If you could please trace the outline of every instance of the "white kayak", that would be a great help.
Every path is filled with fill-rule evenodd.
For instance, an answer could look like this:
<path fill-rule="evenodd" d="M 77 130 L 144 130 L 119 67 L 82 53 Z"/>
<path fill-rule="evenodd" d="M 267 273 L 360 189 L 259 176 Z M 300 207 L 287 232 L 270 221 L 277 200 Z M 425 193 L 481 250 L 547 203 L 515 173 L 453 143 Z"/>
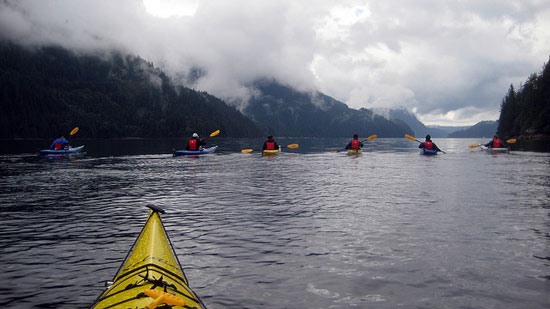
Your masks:
<path fill-rule="evenodd" d="M 189 150 L 174 150 L 173 155 L 174 157 L 178 156 L 191 155 L 199 155 L 212 153 L 216 150 L 218 146 L 213 146 L 211 147 L 202 149 L 197 151 Z"/>
<path fill-rule="evenodd" d="M 507 153 L 509 152 L 509 148 L 493 148 L 481 146 L 480 149 L 483 151 L 491 153 Z"/>

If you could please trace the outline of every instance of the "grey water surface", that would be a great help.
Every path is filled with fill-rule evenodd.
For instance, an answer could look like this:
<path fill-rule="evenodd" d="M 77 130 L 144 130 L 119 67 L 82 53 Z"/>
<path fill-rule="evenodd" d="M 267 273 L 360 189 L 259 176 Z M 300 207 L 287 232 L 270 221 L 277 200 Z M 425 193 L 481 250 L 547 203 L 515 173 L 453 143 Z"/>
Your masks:
<path fill-rule="evenodd" d="M 347 139 L 279 139 L 280 144 L 300 143 L 300 149 L 288 149 L 276 157 L 262 157 L 258 151 L 262 139 L 219 139 L 208 140 L 220 146 L 217 153 L 199 157 L 171 157 L 171 150 L 183 144 L 184 140 L 72 140 L 72 145 L 86 144 L 86 153 L 68 158 L 39 158 L 37 150 L 49 146 L 50 141 L 13 141 L 4 143 L 0 158 L 0 308 L 88 308 L 103 290 L 105 281 L 111 280 L 145 221 L 148 211 L 145 205 L 152 203 L 165 209 L 164 222 L 191 286 L 208 308 L 550 308 L 550 153 L 516 152 L 495 155 L 469 149 L 468 145 L 487 141 L 475 139 L 442 139 L 434 140 L 447 154 L 420 156 L 416 143 L 405 139 L 377 139 L 368 142 L 363 155 L 349 156 L 343 152 L 333 152 L 346 144 Z M 240 153 L 243 148 L 255 148 L 251 154 Z"/>

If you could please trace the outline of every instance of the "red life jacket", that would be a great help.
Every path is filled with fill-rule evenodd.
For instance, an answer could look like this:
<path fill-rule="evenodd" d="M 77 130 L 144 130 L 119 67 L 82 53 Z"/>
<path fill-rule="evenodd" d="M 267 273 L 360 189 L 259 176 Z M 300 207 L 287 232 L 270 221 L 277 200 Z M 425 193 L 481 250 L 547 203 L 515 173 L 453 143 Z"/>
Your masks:
<path fill-rule="evenodd" d="M 359 149 L 360 143 L 360 141 L 355 139 L 354 138 L 351 142 L 351 149 Z"/>
<path fill-rule="evenodd" d="M 197 147 L 197 140 L 195 139 L 191 139 L 190 141 L 189 139 L 188 146 L 189 150 L 193 150 L 194 151 L 198 150 Z"/>
<path fill-rule="evenodd" d="M 424 146 L 425 144 L 425 149 L 428 150 L 433 150 L 433 143 L 430 141 L 425 141 Z"/>
<path fill-rule="evenodd" d="M 275 142 L 266 142 L 266 149 L 269 150 L 274 150 L 275 148 Z"/>
<path fill-rule="evenodd" d="M 57 141 L 57 139 L 54 143 L 54 149 L 57 150 L 63 150 L 63 144 L 60 142 Z"/>
<path fill-rule="evenodd" d="M 493 139 L 493 147 L 491 148 L 500 148 L 501 144 L 501 140 L 497 138 Z"/>

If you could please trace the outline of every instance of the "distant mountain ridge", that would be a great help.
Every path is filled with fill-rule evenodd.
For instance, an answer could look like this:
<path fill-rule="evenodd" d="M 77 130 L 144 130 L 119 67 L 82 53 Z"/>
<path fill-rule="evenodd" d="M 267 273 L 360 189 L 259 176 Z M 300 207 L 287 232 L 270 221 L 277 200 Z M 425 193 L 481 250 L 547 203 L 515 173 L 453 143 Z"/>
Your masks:
<path fill-rule="evenodd" d="M 374 108 L 373 111 L 378 114 L 382 115 L 389 119 L 394 120 L 400 120 L 407 124 L 412 130 L 407 133 L 415 136 L 420 137 L 425 136 L 429 134 L 433 137 L 447 137 L 448 133 L 442 130 L 435 128 L 431 128 L 426 126 L 411 112 L 404 108 L 390 109 L 392 108 Z"/>
<path fill-rule="evenodd" d="M 491 137 L 497 132 L 498 126 L 498 121 L 482 121 L 469 128 L 451 133 L 448 137 L 457 138 L 464 138 Z"/>
<path fill-rule="evenodd" d="M 458 131 L 467 129 L 471 127 L 472 126 L 447 126 L 433 125 L 429 125 L 426 127 L 433 129 L 437 129 L 445 132 L 448 134 Z"/>
<path fill-rule="evenodd" d="M 264 131 L 281 136 L 326 137 L 351 137 L 354 133 L 364 137 L 376 134 L 380 137 L 401 137 L 408 132 L 410 132 L 410 128 L 403 122 L 390 120 L 378 115 L 367 109 L 352 109 L 345 104 L 320 92 L 301 92 L 270 79 L 256 81 L 252 86 L 259 93 L 251 99 L 242 113 L 254 120 L 258 125 L 263 126 Z"/>

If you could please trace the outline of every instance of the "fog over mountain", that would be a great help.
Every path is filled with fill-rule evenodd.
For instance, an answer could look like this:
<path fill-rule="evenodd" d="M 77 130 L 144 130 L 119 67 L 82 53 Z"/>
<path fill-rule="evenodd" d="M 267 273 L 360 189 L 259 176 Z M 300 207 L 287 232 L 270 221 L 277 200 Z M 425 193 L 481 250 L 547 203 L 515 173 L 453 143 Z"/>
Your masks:
<path fill-rule="evenodd" d="M 550 42 L 550 2 L 534 0 L 506 0 L 495 2 L 463 1 L 458 2 L 440 1 L 416 2 L 400 0 L 376 1 L 350 1 L 320 0 L 313 1 L 223 0 L 143 1 L 133 0 L 101 1 L 84 0 L 73 1 L 5 0 L 0 3 L 0 38 L 30 46 L 55 44 L 84 53 L 93 53 L 113 49 L 139 56 L 165 71 L 177 82 L 198 90 L 206 91 L 243 109 L 256 90 L 250 87 L 257 79 L 270 78 L 301 91 L 319 91 L 356 109 L 379 106 L 390 108 L 401 106 L 414 110 L 424 124 L 473 124 L 481 120 L 498 118 L 501 100 L 510 84 L 519 84 L 548 58 Z"/>

